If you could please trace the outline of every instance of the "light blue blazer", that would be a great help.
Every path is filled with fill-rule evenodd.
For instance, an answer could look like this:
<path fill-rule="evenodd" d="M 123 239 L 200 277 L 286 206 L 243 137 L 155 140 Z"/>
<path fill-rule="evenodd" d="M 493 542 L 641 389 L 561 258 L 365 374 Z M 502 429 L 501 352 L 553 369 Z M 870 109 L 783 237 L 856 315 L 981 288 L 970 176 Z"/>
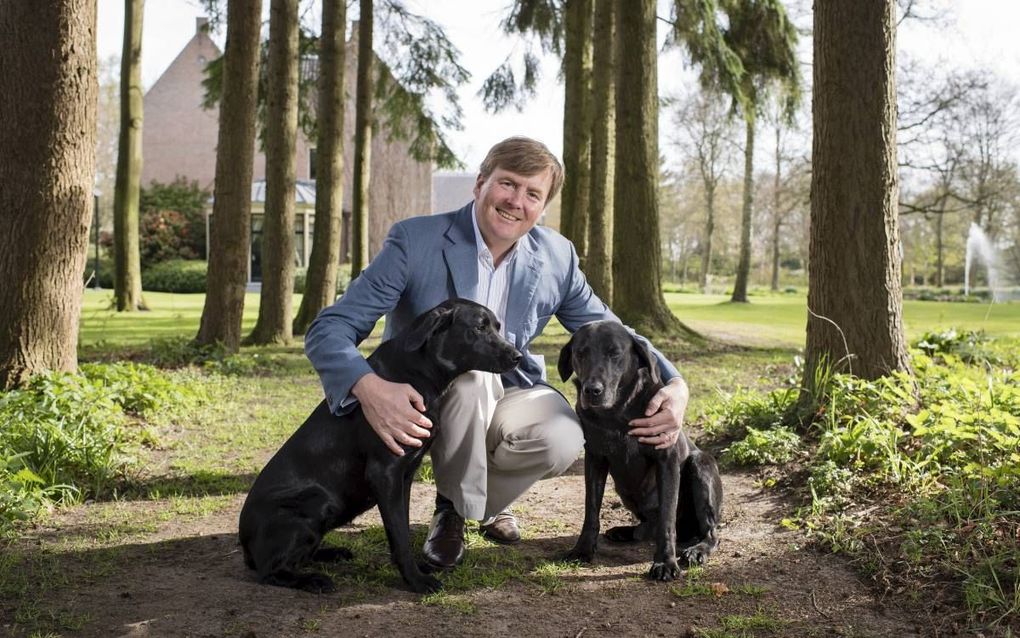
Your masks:
<path fill-rule="evenodd" d="M 369 335 L 379 318 L 386 315 L 384 341 L 408 326 L 416 316 L 453 296 L 475 300 L 478 281 L 477 249 L 472 218 L 472 203 L 455 212 L 406 219 L 393 226 L 379 253 L 333 305 L 323 310 L 307 330 L 304 350 L 322 380 L 330 410 L 339 415 L 350 411 L 356 403 L 350 389 L 364 375 L 373 371 L 356 347 Z M 504 330 L 506 337 L 525 355 L 517 369 L 503 375 L 504 386 L 528 387 L 546 381 L 545 357 L 529 353 L 528 346 L 554 315 L 570 333 L 587 323 L 598 320 L 619 320 L 595 294 L 578 267 L 578 258 L 571 242 L 547 227 L 537 226 L 518 241 L 518 252 L 512 271 Z M 653 347 L 664 381 L 680 375 L 674 366 Z"/>

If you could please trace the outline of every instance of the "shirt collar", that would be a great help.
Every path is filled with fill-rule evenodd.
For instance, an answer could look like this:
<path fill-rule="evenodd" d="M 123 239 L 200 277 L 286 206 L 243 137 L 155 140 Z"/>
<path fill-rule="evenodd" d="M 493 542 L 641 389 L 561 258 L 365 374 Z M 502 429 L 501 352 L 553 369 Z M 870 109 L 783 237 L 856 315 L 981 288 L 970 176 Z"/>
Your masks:
<path fill-rule="evenodd" d="M 490 265 L 493 261 L 493 257 L 480 232 L 477 221 L 476 203 L 472 202 L 471 216 L 476 244 L 478 258 L 486 260 Z M 502 263 L 511 263 L 516 257 L 518 250 L 519 241 L 516 241 L 508 252 Z"/>

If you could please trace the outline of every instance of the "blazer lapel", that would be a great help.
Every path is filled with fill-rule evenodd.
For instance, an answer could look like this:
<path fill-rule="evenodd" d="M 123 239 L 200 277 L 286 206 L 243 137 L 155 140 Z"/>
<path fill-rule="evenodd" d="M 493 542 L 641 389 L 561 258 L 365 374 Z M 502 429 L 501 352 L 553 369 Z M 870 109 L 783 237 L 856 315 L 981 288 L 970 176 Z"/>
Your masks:
<path fill-rule="evenodd" d="M 524 323 L 528 315 L 540 278 L 543 262 L 535 246 L 530 234 L 521 238 L 518 243 L 518 252 L 512 275 L 506 314 L 506 332 L 515 335 L 515 344 L 519 347 L 531 336 L 524 334 Z"/>
<path fill-rule="evenodd" d="M 476 298 L 478 282 L 477 249 L 474 236 L 473 223 L 471 217 L 473 205 L 469 204 L 455 215 L 454 220 L 446 232 L 446 236 L 449 242 L 443 250 L 444 257 L 457 297 L 472 299 Z"/>

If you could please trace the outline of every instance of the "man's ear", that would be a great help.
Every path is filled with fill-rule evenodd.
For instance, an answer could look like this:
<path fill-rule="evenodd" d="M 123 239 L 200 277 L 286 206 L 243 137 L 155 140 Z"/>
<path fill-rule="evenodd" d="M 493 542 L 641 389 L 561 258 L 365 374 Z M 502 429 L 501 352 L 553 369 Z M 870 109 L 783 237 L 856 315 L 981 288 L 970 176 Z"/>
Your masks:
<path fill-rule="evenodd" d="M 662 383 L 658 360 L 652 352 L 650 347 L 635 337 L 632 336 L 633 346 L 639 361 L 639 366 L 649 370 L 651 380 L 656 384 Z"/>
<path fill-rule="evenodd" d="M 571 377 L 574 372 L 572 362 L 572 347 L 573 337 L 572 337 L 561 350 L 558 362 L 558 371 L 562 381 L 566 381 Z"/>
<path fill-rule="evenodd" d="M 436 307 L 417 320 L 409 329 L 404 340 L 404 347 L 406 351 L 415 351 L 423 347 L 430 337 L 438 332 L 449 328 L 452 323 L 454 315 L 454 309 L 446 307 Z"/>

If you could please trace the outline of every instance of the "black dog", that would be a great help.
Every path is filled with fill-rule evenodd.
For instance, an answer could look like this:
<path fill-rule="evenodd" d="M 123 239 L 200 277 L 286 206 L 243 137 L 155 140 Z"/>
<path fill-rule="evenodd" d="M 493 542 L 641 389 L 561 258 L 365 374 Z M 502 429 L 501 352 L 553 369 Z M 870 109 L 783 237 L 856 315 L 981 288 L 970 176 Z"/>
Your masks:
<path fill-rule="evenodd" d="M 718 524 L 721 516 L 722 486 L 716 463 L 710 454 L 700 451 L 683 432 L 672 448 L 656 449 L 627 434 L 630 420 L 642 417 L 651 398 L 663 386 L 655 357 L 619 323 L 600 320 L 580 328 L 561 352 L 557 369 L 565 382 L 575 371 L 578 396 L 576 408 L 585 436 L 585 516 L 581 534 L 567 558 L 591 563 L 595 554 L 600 526 L 599 518 L 607 474 L 611 474 L 622 503 L 640 520 L 638 525 L 611 528 L 606 535 L 611 541 L 626 542 L 656 538 L 656 548 L 648 578 L 671 581 L 681 575 L 675 552 L 678 541 L 687 564 L 701 564 L 718 545 Z"/>
<path fill-rule="evenodd" d="M 523 355 L 499 335 L 499 322 L 490 310 L 474 302 L 456 299 L 445 302 L 416 318 L 410 327 L 379 347 L 367 360 L 375 372 L 388 381 L 411 384 L 423 397 L 433 428 L 421 448 L 404 446 L 405 456 L 397 456 L 389 451 L 367 422 L 360 407 L 340 418 L 332 414 L 324 401 L 282 447 L 261 472 L 248 495 L 240 515 L 239 536 L 247 566 L 258 571 L 259 582 L 319 592 L 334 591 L 333 581 L 322 573 L 297 571 L 306 561 L 329 561 L 352 557 L 349 551 L 341 548 L 319 549 L 324 533 L 345 524 L 375 505 L 379 505 L 393 561 L 411 590 L 422 593 L 440 590 L 441 582 L 420 570 L 413 560 L 409 544 L 409 499 L 412 480 L 440 427 L 433 409 L 456 376 L 471 370 L 505 372 L 515 367 Z"/>

